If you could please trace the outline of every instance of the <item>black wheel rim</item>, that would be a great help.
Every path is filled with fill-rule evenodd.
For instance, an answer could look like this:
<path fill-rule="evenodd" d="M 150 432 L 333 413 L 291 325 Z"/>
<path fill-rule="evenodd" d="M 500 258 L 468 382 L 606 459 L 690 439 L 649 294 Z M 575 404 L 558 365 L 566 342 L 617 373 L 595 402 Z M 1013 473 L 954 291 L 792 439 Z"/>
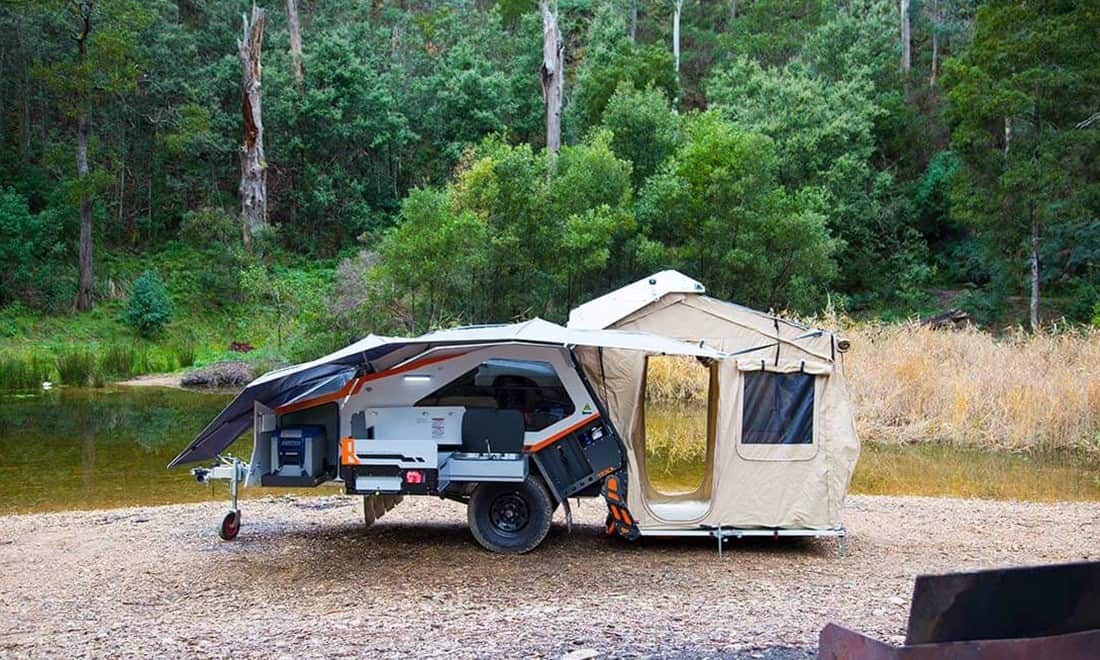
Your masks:
<path fill-rule="evenodd" d="M 499 495 L 491 504 L 489 514 L 490 522 L 495 529 L 504 534 L 509 535 L 517 534 L 527 526 L 530 517 L 527 502 L 517 494 L 513 493 Z"/>

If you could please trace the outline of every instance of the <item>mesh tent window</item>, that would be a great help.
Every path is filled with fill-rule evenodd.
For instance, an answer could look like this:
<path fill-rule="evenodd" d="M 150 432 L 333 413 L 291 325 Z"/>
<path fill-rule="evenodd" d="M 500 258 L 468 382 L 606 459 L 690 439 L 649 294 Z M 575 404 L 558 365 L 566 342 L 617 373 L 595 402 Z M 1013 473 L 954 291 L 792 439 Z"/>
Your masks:
<path fill-rule="evenodd" d="M 789 445 L 807 445 L 813 443 L 813 420 L 815 376 L 803 373 L 776 373 L 761 371 L 745 374 L 744 399 L 742 425 L 742 444 Z"/>

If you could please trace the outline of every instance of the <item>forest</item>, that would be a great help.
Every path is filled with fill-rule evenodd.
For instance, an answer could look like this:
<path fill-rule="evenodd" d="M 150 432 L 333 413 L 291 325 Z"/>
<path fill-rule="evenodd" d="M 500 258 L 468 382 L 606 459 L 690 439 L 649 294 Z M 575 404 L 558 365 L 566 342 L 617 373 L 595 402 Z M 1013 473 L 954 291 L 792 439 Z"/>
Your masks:
<path fill-rule="evenodd" d="M 309 359 L 368 333 L 410 333 L 448 324 L 498 322 L 537 316 L 561 322 L 574 305 L 659 269 L 676 268 L 704 282 L 713 295 L 763 309 L 809 316 L 827 308 L 862 318 L 897 319 L 958 307 L 988 329 L 1100 323 L 1100 57 L 1100 5 L 1086 0 L 270 0 L 255 4 L 225 0 L 1 0 L 0 13 L 0 342 L 103 341 L 121 334 L 190 345 L 249 343 L 285 359 Z"/>

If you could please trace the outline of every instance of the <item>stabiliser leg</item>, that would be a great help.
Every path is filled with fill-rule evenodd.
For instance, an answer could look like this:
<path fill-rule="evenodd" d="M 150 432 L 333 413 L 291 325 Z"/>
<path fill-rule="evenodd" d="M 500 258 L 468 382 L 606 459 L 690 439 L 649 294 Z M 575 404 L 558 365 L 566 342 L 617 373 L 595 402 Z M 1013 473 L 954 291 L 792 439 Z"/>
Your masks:
<path fill-rule="evenodd" d="M 229 456 L 219 456 L 218 461 L 208 468 L 195 468 L 190 471 L 198 483 L 206 483 L 215 480 L 223 480 L 228 481 L 231 501 L 229 510 L 220 523 L 218 531 L 220 537 L 224 540 L 232 540 L 236 538 L 240 529 L 241 518 L 238 503 L 240 485 L 245 479 L 249 469 L 249 464 L 235 457 Z"/>

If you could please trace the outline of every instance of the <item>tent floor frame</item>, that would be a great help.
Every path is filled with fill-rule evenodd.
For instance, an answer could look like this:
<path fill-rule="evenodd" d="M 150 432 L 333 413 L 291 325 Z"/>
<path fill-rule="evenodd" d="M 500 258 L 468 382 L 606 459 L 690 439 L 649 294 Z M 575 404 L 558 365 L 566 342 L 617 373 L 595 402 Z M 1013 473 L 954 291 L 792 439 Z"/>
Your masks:
<path fill-rule="evenodd" d="M 835 528 L 825 529 L 777 528 L 739 528 L 723 526 L 680 530 L 640 530 L 641 536 L 664 537 L 708 536 L 716 540 L 718 556 L 722 556 L 724 543 L 730 539 L 752 537 L 790 537 L 835 538 L 837 543 L 837 551 L 839 558 L 847 555 L 847 529 L 842 525 Z"/>

